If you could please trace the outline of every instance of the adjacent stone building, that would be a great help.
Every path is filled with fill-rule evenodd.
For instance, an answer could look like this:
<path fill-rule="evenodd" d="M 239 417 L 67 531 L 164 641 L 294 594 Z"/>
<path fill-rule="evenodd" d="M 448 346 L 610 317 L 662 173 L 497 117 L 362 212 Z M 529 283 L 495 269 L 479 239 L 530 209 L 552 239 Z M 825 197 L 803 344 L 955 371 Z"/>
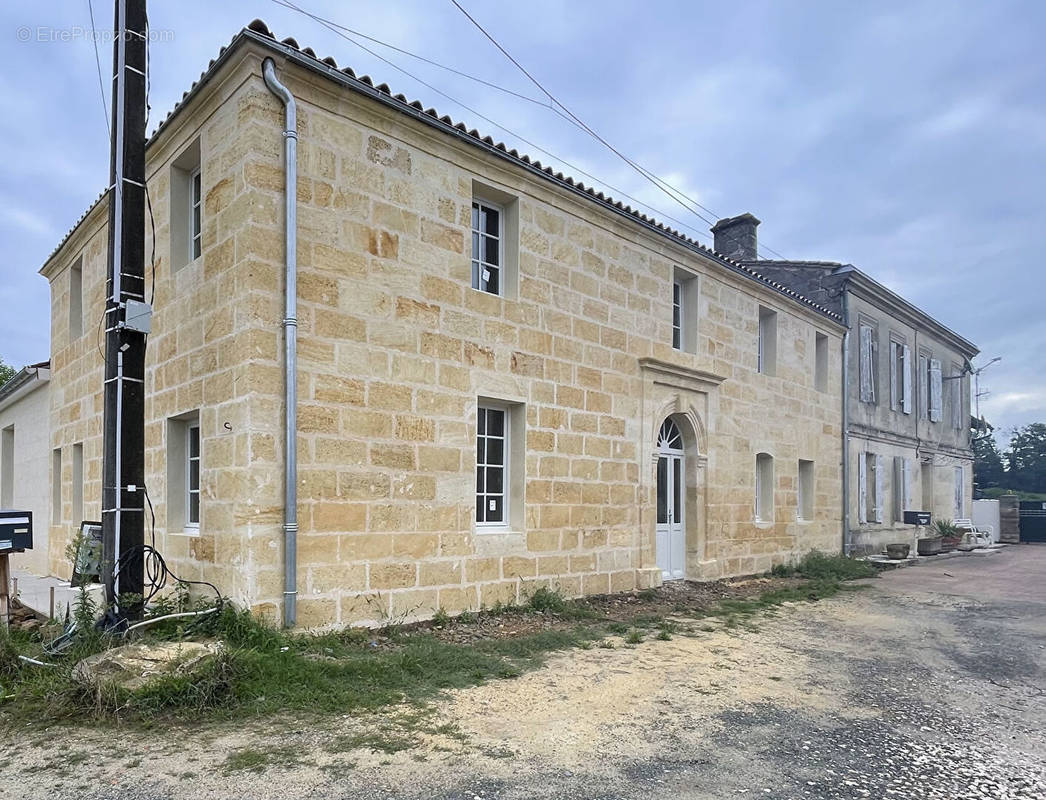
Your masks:
<path fill-rule="evenodd" d="M 717 222 L 715 247 L 769 277 L 800 292 L 842 316 L 848 327 L 846 364 L 841 376 L 846 398 L 846 514 L 844 520 L 847 552 L 856 555 L 881 552 L 888 542 L 910 542 L 914 548 L 920 529 L 904 523 L 904 511 L 929 511 L 934 519 L 969 519 L 972 512 L 973 461 L 970 418 L 970 362 L 978 352 L 977 347 L 855 267 L 834 262 L 757 260 L 757 219 L 749 213 Z"/>
<path fill-rule="evenodd" d="M 52 502 L 62 503 L 62 497 L 53 502 L 49 488 L 50 470 L 60 475 L 68 468 L 71 486 L 77 469 L 82 469 L 82 453 L 71 449 L 66 453 L 50 450 L 49 421 L 49 363 L 43 362 L 24 367 L 0 387 L 0 508 L 31 511 L 34 525 L 34 549 L 11 555 L 12 567 L 46 575 L 49 563 L 48 528 L 51 518 Z M 82 498 L 70 496 L 68 500 L 74 508 Z"/>
<path fill-rule="evenodd" d="M 148 141 L 147 173 L 155 225 L 155 265 L 146 265 L 155 308 L 147 354 L 146 469 L 158 547 L 182 577 L 212 581 L 234 600 L 279 620 L 282 613 L 283 352 L 283 107 L 261 79 L 266 57 L 298 102 L 298 624 L 307 628 L 373 623 L 520 601 L 546 583 L 572 595 L 631 590 L 678 578 L 708 578 L 757 572 L 811 549 L 840 550 L 842 403 L 840 388 L 842 317 L 836 312 L 490 140 L 270 33 L 256 22 L 237 35 Z M 52 291 L 51 448 L 83 453 L 82 487 L 70 487 L 71 471 L 55 473 L 64 497 L 82 492 L 86 518 L 99 516 L 103 364 L 96 331 L 103 311 L 107 204 L 104 196 L 85 214 L 42 268 Z M 49 571 L 68 575 L 61 553 L 78 520 L 65 502 L 50 528 Z"/>

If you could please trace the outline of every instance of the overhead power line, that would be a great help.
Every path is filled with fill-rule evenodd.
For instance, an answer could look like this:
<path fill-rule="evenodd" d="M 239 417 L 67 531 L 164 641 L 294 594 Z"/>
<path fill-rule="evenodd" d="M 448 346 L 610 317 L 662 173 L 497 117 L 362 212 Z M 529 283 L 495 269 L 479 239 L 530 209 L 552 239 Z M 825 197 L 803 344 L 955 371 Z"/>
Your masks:
<path fill-rule="evenodd" d="M 516 59 L 456 0 L 451 0 L 454 6 L 524 75 L 553 103 L 574 121 L 582 129 L 612 152 L 641 175 L 650 181 L 665 194 L 711 226 L 715 224 L 714 220 L 709 220 L 695 209 L 700 209 L 716 218 L 720 218 L 717 214 L 688 195 L 626 156 L 590 127 L 549 91 Z M 779 253 L 764 245 L 764 249 L 783 259 Z M 697 208 L 690 207 L 679 198 L 683 198 Z"/>
<path fill-rule="evenodd" d="M 694 227 L 629 194 L 506 127 L 445 92 L 352 38 L 346 28 L 308 11 L 287 0 L 273 0 L 274 3 L 306 16 L 406 76 L 458 106 L 537 151 L 553 159 L 577 173 L 605 187 L 615 194 L 653 212 L 658 216 L 692 232 L 696 236 L 711 239 L 709 233 Z M 541 107 L 549 109 L 575 126 L 575 123 L 558 110 L 538 101 Z M 372 40 L 376 43 L 389 47 L 379 40 Z"/>

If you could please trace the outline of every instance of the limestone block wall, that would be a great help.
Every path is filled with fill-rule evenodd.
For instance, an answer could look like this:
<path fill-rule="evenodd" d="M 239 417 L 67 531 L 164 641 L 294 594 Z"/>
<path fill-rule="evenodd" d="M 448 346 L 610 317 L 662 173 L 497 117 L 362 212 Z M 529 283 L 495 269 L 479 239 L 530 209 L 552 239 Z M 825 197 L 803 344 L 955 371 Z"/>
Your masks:
<path fill-rule="evenodd" d="M 14 569 L 25 569 L 38 574 L 48 574 L 48 538 L 51 508 L 51 497 L 49 491 L 50 450 L 49 429 L 49 383 L 42 380 L 33 390 L 0 408 L 0 431 L 8 431 L 11 438 L 8 443 L 13 448 L 11 459 L 12 475 L 3 475 L 7 465 L 0 463 L 0 480 L 6 483 L 9 479 L 12 493 L 10 507 L 19 510 L 30 510 L 33 514 L 34 549 L 11 555 L 10 562 Z"/>
<path fill-rule="evenodd" d="M 660 582 L 654 535 L 654 436 L 667 415 L 687 428 L 687 577 L 702 578 L 759 571 L 811 548 L 839 550 L 841 416 L 838 382 L 841 326 L 812 309 L 561 187 L 280 59 L 277 68 L 299 105 L 299 572 L 299 625 L 317 628 L 411 618 L 518 601 L 547 583 L 571 595 L 627 590 Z M 148 353 L 147 480 L 156 515 L 157 543 L 182 577 L 211 580 L 236 601 L 279 620 L 282 582 L 282 109 L 260 79 L 263 48 L 248 42 L 149 145 L 149 183 L 156 223 L 156 312 Z M 68 266 L 82 256 L 85 329 L 102 316 L 105 260 L 105 203 L 94 209 L 42 271 L 52 283 L 52 444 L 84 442 L 86 516 L 100 513 L 101 361 L 93 334 L 68 337 Z M 505 404 L 513 421 L 517 513 L 503 532 L 477 532 L 474 522 L 477 406 L 491 400 Z M 476 195 L 503 202 L 514 220 L 509 239 L 519 274 L 502 298 L 471 289 L 469 214 Z M 172 421 L 196 413 L 201 429 L 201 523 L 192 536 L 168 523 L 178 517 L 168 500 Z M 198 139 L 203 187 L 203 254 L 180 269 L 171 261 L 172 169 Z M 678 267 L 697 281 L 694 352 L 671 348 L 672 277 Z M 754 521 L 755 455 L 762 451 L 775 457 L 773 520 Z M 778 312 L 776 374 L 757 372 L 759 307 Z M 816 462 L 814 515 L 800 522 L 796 515 L 798 458 Z M 814 335 L 829 337 L 829 389 L 814 389 Z M 57 572 L 68 526 L 52 528 L 52 566 Z"/>
<path fill-rule="evenodd" d="M 572 594 L 620 591 L 659 582 L 653 528 L 654 485 L 650 446 L 665 413 L 693 408 L 696 425 L 703 428 L 690 496 L 707 500 L 688 530 L 689 570 L 695 578 L 754 572 L 814 547 L 839 550 L 840 401 L 836 379 L 825 393 L 813 389 L 814 332 L 830 336 L 831 374 L 839 374 L 839 328 L 830 320 L 665 239 L 652 235 L 503 162 L 283 63 L 280 74 L 298 99 L 299 135 L 300 538 L 299 620 L 306 626 L 370 623 L 517 601 L 545 583 Z M 482 397 L 518 407 L 525 433 L 522 523 L 503 533 L 477 532 L 474 523 L 476 410 Z M 518 215 L 518 285 L 504 298 L 470 289 L 470 213 L 473 196 L 501 198 Z M 685 267 L 700 284 L 696 353 L 670 348 L 673 268 Z M 755 452 L 773 452 L 777 466 L 774 522 L 753 522 Z M 759 305 L 778 309 L 778 370 L 774 377 L 756 373 Z M 244 170 L 247 185 L 275 199 L 283 189 L 279 157 L 260 151 Z M 796 520 L 796 477 L 799 457 L 816 461 L 815 519 Z M 279 404 L 278 342 L 255 363 L 269 367 L 253 401 Z M 658 380 L 660 397 L 648 396 L 641 358 L 671 363 L 683 376 Z M 276 224 L 265 234 L 274 245 L 259 257 L 276 267 L 282 258 Z M 278 474 L 282 450 L 278 440 L 268 463 L 255 459 L 253 468 Z M 273 286 L 266 313 L 277 319 L 282 299 Z M 275 99 L 262 119 L 277 130 Z"/>

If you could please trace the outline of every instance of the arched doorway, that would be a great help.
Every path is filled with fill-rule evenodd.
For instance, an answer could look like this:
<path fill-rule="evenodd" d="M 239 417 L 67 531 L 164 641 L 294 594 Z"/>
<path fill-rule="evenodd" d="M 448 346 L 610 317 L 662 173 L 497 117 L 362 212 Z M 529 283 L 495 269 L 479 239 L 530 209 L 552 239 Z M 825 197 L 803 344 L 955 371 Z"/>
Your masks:
<path fill-rule="evenodd" d="M 664 420 L 658 433 L 656 478 L 657 484 L 656 517 L 656 559 L 664 580 L 677 580 L 685 577 L 686 548 L 686 516 L 684 506 L 686 492 L 683 436 L 677 424 L 669 417 Z"/>

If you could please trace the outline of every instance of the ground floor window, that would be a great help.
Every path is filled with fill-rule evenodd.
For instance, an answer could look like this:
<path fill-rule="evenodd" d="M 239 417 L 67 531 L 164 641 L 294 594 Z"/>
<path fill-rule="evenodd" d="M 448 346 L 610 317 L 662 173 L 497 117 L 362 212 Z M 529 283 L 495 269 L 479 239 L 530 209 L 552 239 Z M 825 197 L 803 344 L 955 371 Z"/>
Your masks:
<path fill-rule="evenodd" d="M 765 453 L 759 453 L 756 457 L 755 492 L 755 519 L 759 522 L 772 522 L 774 518 L 773 500 L 774 496 L 774 461 L 772 455 Z"/>
<path fill-rule="evenodd" d="M 476 484 L 476 522 L 478 526 L 505 526 L 508 520 L 507 469 L 510 440 L 506 408 L 480 406 L 478 410 L 477 427 Z"/>
<path fill-rule="evenodd" d="M 199 533 L 202 517 L 201 498 L 201 473 L 203 461 L 203 448 L 198 410 L 168 420 L 167 427 L 167 526 L 170 533 Z"/>
<path fill-rule="evenodd" d="M 815 490 L 814 461 L 800 459 L 798 463 L 798 479 L 797 488 L 798 492 L 797 503 L 797 519 L 808 521 L 814 519 L 814 496 Z"/>

